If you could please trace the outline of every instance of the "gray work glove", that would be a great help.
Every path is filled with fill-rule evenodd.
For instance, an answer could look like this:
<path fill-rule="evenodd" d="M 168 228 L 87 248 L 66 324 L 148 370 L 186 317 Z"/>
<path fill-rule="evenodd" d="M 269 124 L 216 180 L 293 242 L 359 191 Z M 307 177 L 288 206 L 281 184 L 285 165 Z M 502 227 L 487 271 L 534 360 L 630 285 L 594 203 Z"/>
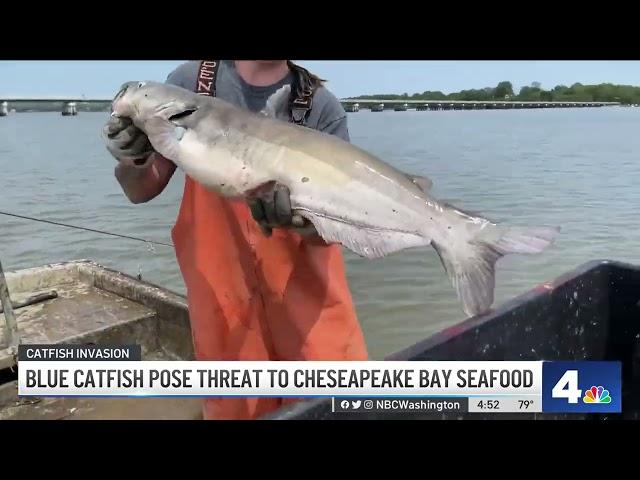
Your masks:
<path fill-rule="evenodd" d="M 154 151 L 146 135 L 131 122 L 130 118 L 110 117 L 110 120 L 104 125 L 102 133 L 105 140 L 107 150 L 119 161 L 123 163 L 127 163 L 140 168 L 145 168 L 150 155 Z"/>
<path fill-rule="evenodd" d="M 294 230 L 303 235 L 316 235 L 317 231 L 311 223 L 303 217 L 292 212 L 290 200 L 290 190 L 284 185 L 276 184 L 273 188 L 249 199 L 248 202 L 253 218 L 261 227 L 266 236 L 270 236 L 273 228 L 289 228 Z"/>

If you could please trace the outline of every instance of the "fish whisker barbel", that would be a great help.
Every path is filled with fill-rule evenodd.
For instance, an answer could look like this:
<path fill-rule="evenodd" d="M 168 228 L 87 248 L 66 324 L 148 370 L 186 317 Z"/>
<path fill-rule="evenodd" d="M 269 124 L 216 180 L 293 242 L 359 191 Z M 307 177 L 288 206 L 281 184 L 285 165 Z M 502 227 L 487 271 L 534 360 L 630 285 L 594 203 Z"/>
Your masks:
<path fill-rule="evenodd" d="M 84 227 L 58 222 L 36 218 L 28 216 L 20 215 L 8 212 L 0 211 L 0 215 L 8 216 L 27 220 L 45 223 L 75 229 L 87 231 L 100 234 L 123 238 L 131 240 L 138 241 L 149 244 L 161 245 L 173 248 L 173 244 L 156 241 L 133 236 L 114 233 L 101 230 Z"/>

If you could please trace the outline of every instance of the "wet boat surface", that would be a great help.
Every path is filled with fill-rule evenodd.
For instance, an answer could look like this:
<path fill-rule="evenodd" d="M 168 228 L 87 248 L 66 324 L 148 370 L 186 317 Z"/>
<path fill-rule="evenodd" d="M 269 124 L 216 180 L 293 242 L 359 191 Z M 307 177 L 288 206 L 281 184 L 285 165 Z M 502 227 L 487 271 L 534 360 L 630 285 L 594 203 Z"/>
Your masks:
<path fill-rule="evenodd" d="M 141 344 L 143 360 L 192 360 L 193 356 L 187 306 L 184 297 L 165 289 L 88 261 L 77 261 L 51 265 L 5 273 L 11 297 L 14 304 L 42 293 L 55 292 L 56 297 L 14 310 L 18 325 L 18 334 L 22 344 Z M 0 419 L 201 419 L 201 398 L 18 398 L 17 393 L 17 370 L 15 357 L 7 342 L 4 327 L 0 339 Z M 5 319 L 2 312 L 0 320 L 4 326 Z"/>

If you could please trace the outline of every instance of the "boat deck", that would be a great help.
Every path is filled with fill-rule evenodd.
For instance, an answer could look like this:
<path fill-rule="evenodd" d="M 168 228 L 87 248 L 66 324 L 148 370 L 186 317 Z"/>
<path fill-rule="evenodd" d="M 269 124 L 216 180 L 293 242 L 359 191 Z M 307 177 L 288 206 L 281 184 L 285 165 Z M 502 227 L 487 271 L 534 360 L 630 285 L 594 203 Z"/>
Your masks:
<path fill-rule="evenodd" d="M 14 304 L 38 294 L 55 291 L 57 297 L 14 310 L 17 321 L 20 341 L 26 344 L 50 344 L 61 343 L 138 344 L 142 346 L 142 359 L 147 360 L 188 360 L 193 357 L 186 304 L 183 297 L 163 289 L 89 262 L 72 262 L 6 273 L 10 294 Z M 17 397 L 17 373 L 15 359 L 7 344 L 3 327 L 0 343 L 4 348 L 0 349 L 0 419 L 195 419 L 201 417 L 201 399 L 129 398 L 62 398 L 22 399 Z M 4 326 L 4 314 L 0 314 L 0 321 Z"/>

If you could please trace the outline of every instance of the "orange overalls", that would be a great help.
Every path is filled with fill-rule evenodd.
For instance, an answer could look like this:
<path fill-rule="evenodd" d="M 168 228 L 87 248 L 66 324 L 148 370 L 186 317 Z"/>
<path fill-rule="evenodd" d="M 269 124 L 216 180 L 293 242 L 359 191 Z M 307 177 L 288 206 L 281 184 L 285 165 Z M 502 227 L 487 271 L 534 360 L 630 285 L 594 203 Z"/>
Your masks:
<path fill-rule="evenodd" d="M 188 176 L 177 221 L 172 231 L 177 258 L 186 286 L 195 353 L 197 360 L 367 360 L 366 347 L 347 283 L 341 247 L 306 239 L 294 232 L 275 228 L 271 237 L 266 237 L 254 220 L 246 203 L 239 201 L 230 202 L 207 190 Z M 203 409 L 205 419 L 254 419 L 283 405 L 288 399 L 264 398 L 205 398 Z"/>

